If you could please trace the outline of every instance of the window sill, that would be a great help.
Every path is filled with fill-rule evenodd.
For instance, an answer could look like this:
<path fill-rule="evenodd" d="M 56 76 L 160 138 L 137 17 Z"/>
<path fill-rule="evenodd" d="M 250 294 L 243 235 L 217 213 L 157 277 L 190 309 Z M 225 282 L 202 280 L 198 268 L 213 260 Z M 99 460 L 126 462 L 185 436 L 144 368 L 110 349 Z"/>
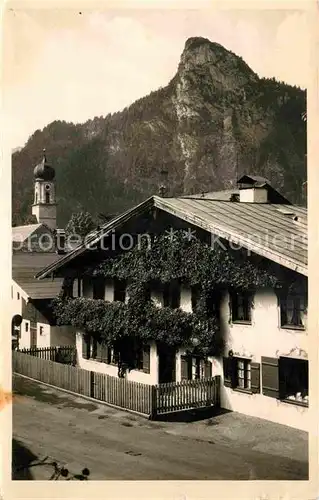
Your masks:
<path fill-rule="evenodd" d="M 234 387 L 236 388 L 231 388 L 236 392 L 238 392 L 250 395 L 251 395 L 254 393 L 250 390 L 252 389 L 245 389 Z"/>
<path fill-rule="evenodd" d="M 112 366 L 117 366 L 117 363 L 109 363 L 106 361 L 100 360 L 102 359 L 92 358 L 82 358 L 85 359 L 87 361 L 98 363 L 107 364 L 105 365 Z"/>
<path fill-rule="evenodd" d="M 252 324 L 252 322 L 247 320 L 232 320 L 232 324 L 248 325 L 251 326 Z"/>
<path fill-rule="evenodd" d="M 143 370 L 145 369 L 134 368 L 130 371 L 135 371 L 140 373 L 144 373 L 148 375 L 150 375 L 150 372 L 148 371 Z"/>
<path fill-rule="evenodd" d="M 302 407 L 307 408 L 310 406 L 308 405 L 310 404 L 299 401 L 292 400 L 286 399 L 280 399 L 279 401 L 283 403 L 292 404 L 290 405 L 298 406 Z"/>
<path fill-rule="evenodd" d="M 292 325 L 281 325 L 280 328 L 283 329 L 293 330 L 300 331 L 305 331 L 305 327 L 304 326 Z"/>

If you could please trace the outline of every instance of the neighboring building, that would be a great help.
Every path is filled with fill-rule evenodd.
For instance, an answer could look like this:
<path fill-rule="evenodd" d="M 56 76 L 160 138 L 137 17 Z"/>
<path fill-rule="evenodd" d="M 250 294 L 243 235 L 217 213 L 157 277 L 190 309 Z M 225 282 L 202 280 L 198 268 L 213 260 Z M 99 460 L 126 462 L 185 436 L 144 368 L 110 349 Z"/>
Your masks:
<path fill-rule="evenodd" d="M 36 223 L 23 226 L 17 226 L 12 228 L 12 242 L 13 252 L 27 251 L 32 252 L 44 252 L 44 248 L 46 252 L 55 252 L 56 243 L 55 239 L 56 239 L 55 233 L 45 224 L 41 223 Z"/>
<path fill-rule="evenodd" d="M 42 162 L 34 168 L 35 186 L 35 193 L 34 204 L 32 208 L 33 214 L 37 218 L 37 223 L 12 228 L 12 283 L 11 290 L 12 306 L 11 317 L 18 315 L 22 316 L 22 322 L 20 326 L 15 328 L 13 343 L 20 348 L 45 347 L 60 345 L 71 345 L 74 341 L 74 337 L 69 334 L 70 329 L 58 327 L 55 324 L 48 306 L 52 298 L 56 297 L 61 290 L 62 279 L 53 280 L 49 279 L 40 282 L 34 277 L 42 268 L 58 260 L 60 253 L 64 253 L 64 230 L 56 230 L 56 210 L 54 178 L 55 174 L 53 167 L 49 167 L 45 153 Z"/>
<path fill-rule="evenodd" d="M 144 233 L 155 228 L 161 233 L 170 228 L 195 230 L 202 240 L 208 242 L 219 236 L 225 242 L 238 242 L 254 256 L 266 261 L 281 273 L 286 273 L 301 287 L 299 292 L 289 293 L 284 290 L 279 294 L 270 288 L 257 290 L 254 296 L 236 291 L 223 290 L 217 304 L 219 309 L 220 329 L 224 342 L 224 352 L 219 356 L 203 359 L 187 355 L 184 349 L 161 351 L 153 341 L 138 353 L 139 359 L 136 369 L 127 373 L 127 379 L 150 384 L 219 375 L 222 376 L 221 407 L 262 418 L 308 431 L 308 354 L 309 350 L 307 332 L 307 209 L 294 206 L 273 189 L 265 179 L 244 175 L 239 181 L 237 190 L 171 198 L 152 197 L 136 207 L 115 218 L 91 236 L 90 241 L 49 265 L 38 274 L 38 278 L 44 279 L 50 276 L 73 278 L 73 296 L 123 301 L 128 300 L 125 288 L 125 283 L 108 279 L 97 282 L 85 276 L 84 271 L 88 265 L 96 265 L 109 255 L 107 250 L 100 251 L 99 244 L 103 243 L 104 250 L 113 234 L 120 236 L 125 233 Z M 97 345 L 96 340 L 85 337 L 84 331 L 76 331 L 76 338 L 79 366 L 86 369 L 117 376 L 116 351 Z M 159 307 L 168 306 L 191 312 L 193 305 L 193 290 L 188 286 L 173 281 L 168 289 L 160 285 L 151 287 L 150 296 Z M 89 248 L 90 242 L 97 250 Z"/>
<path fill-rule="evenodd" d="M 74 335 L 73 330 L 69 327 L 61 327 L 56 325 L 49 306 L 52 299 L 60 293 L 63 280 L 58 278 L 53 280 L 49 278 L 42 281 L 36 280 L 35 275 L 44 267 L 58 260 L 58 256 L 54 253 L 49 253 L 15 252 L 12 258 L 12 284 L 11 288 L 12 308 L 11 316 L 18 314 L 22 316 L 22 322 L 19 328 L 17 341 L 19 349 L 23 348 L 74 345 Z"/>

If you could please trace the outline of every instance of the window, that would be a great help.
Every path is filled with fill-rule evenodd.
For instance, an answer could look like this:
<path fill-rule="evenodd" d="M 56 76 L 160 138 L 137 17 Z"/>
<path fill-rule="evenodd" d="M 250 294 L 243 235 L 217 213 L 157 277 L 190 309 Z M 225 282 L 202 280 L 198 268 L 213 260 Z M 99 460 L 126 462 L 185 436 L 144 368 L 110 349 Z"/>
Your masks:
<path fill-rule="evenodd" d="M 181 355 L 181 380 L 188 380 L 208 378 L 212 377 L 212 363 L 198 356 L 185 355 Z"/>
<path fill-rule="evenodd" d="M 29 324 L 27 321 L 25 324 L 25 332 L 28 332 L 29 330 Z"/>
<path fill-rule="evenodd" d="M 114 301 L 116 301 L 125 302 L 126 292 L 126 282 L 125 280 L 121 280 L 115 279 L 114 282 Z"/>
<path fill-rule="evenodd" d="M 224 381 L 224 385 L 233 389 L 254 393 L 260 393 L 260 364 L 251 361 L 251 359 L 230 356 L 223 359 Z"/>
<path fill-rule="evenodd" d="M 308 360 L 284 357 L 274 358 L 262 357 L 262 393 L 266 396 L 271 397 L 295 404 L 306 406 L 308 406 Z"/>
<path fill-rule="evenodd" d="M 281 327 L 291 327 L 304 328 L 304 321 L 306 306 L 306 300 L 304 295 L 298 294 L 288 295 L 281 297 L 280 301 L 281 323 Z"/>
<path fill-rule="evenodd" d="M 17 300 L 20 300 L 20 294 L 21 293 L 17 292 Z"/>
<path fill-rule="evenodd" d="M 50 203 L 50 193 L 47 191 L 45 194 L 45 203 L 48 204 Z"/>
<path fill-rule="evenodd" d="M 251 295 L 247 292 L 231 292 L 231 314 L 233 322 L 238 322 L 251 323 Z"/>
<path fill-rule="evenodd" d="M 197 286 L 193 286 L 191 290 L 191 297 L 192 311 L 195 312 L 197 307 L 200 295 L 200 288 Z"/>
<path fill-rule="evenodd" d="M 77 293 L 78 297 L 81 297 L 82 295 L 82 281 L 79 277 L 77 280 Z"/>
<path fill-rule="evenodd" d="M 302 404 L 308 405 L 308 361 L 306 360 L 281 357 L 279 359 L 279 383 L 280 399 Z"/>
<path fill-rule="evenodd" d="M 39 334 L 42 335 L 43 335 L 44 331 L 44 327 L 42 326 L 40 326 L 39 329 Z"/>
<path fill-rule="evenodd" d="M 237 359 L 236 382 L 236 386 L 241 389 L 245 389 L 250 390 L 251 386 L 251 364 L 250 366 L 251 361 L 246 359 Z"/>
<path fill-rule="evenodd" d="M 83 335 L 82 340 L 82 357 L 85 359 L 90 359 L 99 362 L 110 364 L 118 364 L 118 352 L 112 347 L 110 347 L 103 343 L 99 341 L 93 336 L 87 335 Z"/>
<path fill-rule="evenodd" d="M 144 345 L 146 346 L 142 346 L 137 350 L 136 357 L 136 368 L 137 370 L 141 370 L 146 373 L 150 373 L 150 346 L 148 345 Z"/>
<path fill-rule="evenodd" d="M 165 285 L 164 288 L 163 293 L 163 297 L 164 307 L 170 307 L 174 309 L 179 308 L 180 306 L 180 286 L 178 282 L 177 281 L 173 281 L 170 283 Z"/>

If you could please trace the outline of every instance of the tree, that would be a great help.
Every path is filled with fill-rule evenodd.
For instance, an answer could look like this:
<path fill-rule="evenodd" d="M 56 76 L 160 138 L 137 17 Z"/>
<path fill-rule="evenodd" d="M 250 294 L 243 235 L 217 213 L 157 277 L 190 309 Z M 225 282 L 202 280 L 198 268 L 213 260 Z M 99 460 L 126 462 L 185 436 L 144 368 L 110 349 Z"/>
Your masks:
<path fill-rule="evenodd" d="M 83 238 L 96 227 L 96 225 L 90 213 L 86 212 L 80 212 L 72 215 L 72 216 L 65 229 L 66 236 L 75 236 Z"/>

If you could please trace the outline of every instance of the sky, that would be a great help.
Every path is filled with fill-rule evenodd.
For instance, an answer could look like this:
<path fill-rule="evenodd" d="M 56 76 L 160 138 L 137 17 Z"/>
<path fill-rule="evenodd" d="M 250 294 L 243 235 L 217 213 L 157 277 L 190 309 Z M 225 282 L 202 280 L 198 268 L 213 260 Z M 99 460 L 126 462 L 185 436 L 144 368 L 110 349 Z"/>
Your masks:
<path fill-rule="evenodd" d="M 242 57 L 259 76 L 272 77 L 306 89 L 309 66 L 310 34 L 306 12 L 299 10 L 219 10 L 215 8 L 187 9 L 113 8 L 94 10 L 92 5 L 91 9 L 8 9 L 5 14 L 4 33 L 4 50 L 3 89 L 6 132 L 11 147 L 23 146 L 31 134 L 37 129 L 42 128 L 54 120 L 64 120 L 76 123 L 122 109 L 139 98 L 168 83 L 175 73 L 187 38 L 194 36 L 202 36 L 219 43 Z"/>

